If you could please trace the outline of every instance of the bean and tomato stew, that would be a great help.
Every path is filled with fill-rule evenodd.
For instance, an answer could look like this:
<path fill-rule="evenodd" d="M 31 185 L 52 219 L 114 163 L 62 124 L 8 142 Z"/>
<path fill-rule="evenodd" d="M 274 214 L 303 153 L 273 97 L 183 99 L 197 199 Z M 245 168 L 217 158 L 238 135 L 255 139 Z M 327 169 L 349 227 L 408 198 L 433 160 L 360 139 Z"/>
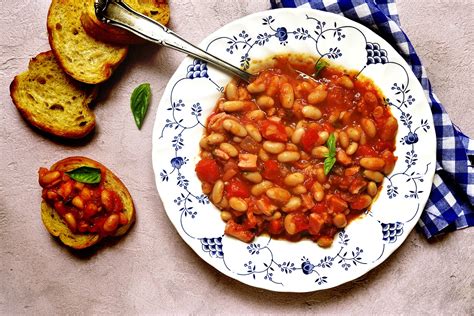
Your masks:
<path fill-rule="evenodd" d="M 42 197 L 47 204 L 54 208 L 67 225 L 71 232 L 84 234 L 89 233 L 98 234 L 102 236 L 114 235 L 120 227 L 128 224 L 128 219 L 123 212 L 124 208 L 121 198 L 115 191 L 104 188 L 103 180 L 97 184 L 88 184 L 76 181 L 70 178 L 65 172 L 56 170 L 49 170 L 46 168 L 39 168 L 39 183 L 43 188 L 42 193 Z M 105 174 L 102 170 L 102 179 L 105 179 Z"/>
<path fill-rule="evenodd" d="M 330 247 L 335 234 L 352 220 L 368 210 L 379 191 L 385 176 L 392 172 L 397 159 L 394 155 L 395 141 L 398 125 L 377 88 L 370 80 L 328 64 L 313 79 L 302 76 L 295 70 L 310 74 L 314 72 L 316 62 L 311 58 L 293 61 L 287 56 L 276 56 L 272 67 L 261 72 L 251 84 L 233 80 L 226 86 L 225 93 L 208 119 L 204 135 L 200 141 L 201 157 L 195 168 L 198 177 L 201 181 L 203 191 L 220 211 L 221 218 L 226 222 L 225 233 L 246 242 L 250 242 L 258 235 L 264 234 L 293 241 L 309 237 L 322 247 Z"/>

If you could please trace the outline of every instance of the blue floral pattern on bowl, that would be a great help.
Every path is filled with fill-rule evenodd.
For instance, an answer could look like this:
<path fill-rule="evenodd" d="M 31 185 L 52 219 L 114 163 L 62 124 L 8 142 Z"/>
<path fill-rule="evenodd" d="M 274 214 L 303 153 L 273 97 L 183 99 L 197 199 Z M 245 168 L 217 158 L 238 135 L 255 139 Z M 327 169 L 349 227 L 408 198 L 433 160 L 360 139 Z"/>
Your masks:
<path fill-rule="evenodd" d="M 251 68 L 253 61 L 276 54 L 305 53 L 329 59 L 349 69 L 355 69 L 374 80 L 386 97 L 385 102 L 399 122 L 397 149 L 398 160 L 394 171 L 384 180 L 382 192 L 370 211 L 341 231 L 329 249 L 322 249 L 309 240 L 293 243 L 261 236 L 249 245 L 223 235 L 224 225 L 217 210 L 202 192 L 193 168 L 199 159 L 199 142 L 207 118 L 230 77 L 198 59 L 186 58 L 171 79 L 164 93 L 157 114 L 153 136 L 153 162 L 157 187 L 168 216 L 181 236 L 200 257 L 226 275 L 250 285 L 275 291 L 294 292 L 307 292 L 333 287 L 359 277 L 385 260 L 406 238 L 418 219 L 427 199 L 435 167 L 435 138 L 430 110 L 420 86 L 404 61 L 385 41 L 363 26 L 339 16 L 320 11 L 287 9 L 257 13 L 229 24 L 211 35 L 201 43 L 201 47 L 246 70 Z"/>

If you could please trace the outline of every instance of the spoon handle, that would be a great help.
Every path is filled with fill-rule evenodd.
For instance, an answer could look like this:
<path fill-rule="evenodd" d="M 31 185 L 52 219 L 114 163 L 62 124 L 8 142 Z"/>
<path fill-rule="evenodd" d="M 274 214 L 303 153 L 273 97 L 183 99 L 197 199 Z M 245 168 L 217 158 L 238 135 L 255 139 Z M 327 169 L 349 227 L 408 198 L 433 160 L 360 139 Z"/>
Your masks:
<path fill-rule="evenodd" d="M 247 72 L 240 69 L 205 51 L 190 43 L 163 25 L 135 11 L 120 0 L 112 0 L 108 2 L 106 9 L 100 12 L 99 19 L 104 22 L 127 30 L 147 40 L 161 45 L 170 48 L 174 49 L 210 63 L 242 79 L 247 82 L 250 82 L 253 76 Z"/>

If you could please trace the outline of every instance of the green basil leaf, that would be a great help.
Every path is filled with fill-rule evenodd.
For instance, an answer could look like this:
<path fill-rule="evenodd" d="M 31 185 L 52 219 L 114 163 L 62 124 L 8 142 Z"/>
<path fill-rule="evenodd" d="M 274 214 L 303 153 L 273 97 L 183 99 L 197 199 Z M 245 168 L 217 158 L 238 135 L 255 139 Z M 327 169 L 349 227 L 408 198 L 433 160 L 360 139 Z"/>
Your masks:
<path fill-rule="evenodd" d="M 131 110 L 133 114 L 135 122 L 138 128 L 140 130 L 149 106 L 151 94 L 150 83 L 144 83 L 135 88 L 131 96 Z"/>
<path fill-rule="evenodd" d="M 329 157 L 335 157 L 336 151 L 336 139 L 334 133 L 331 133 L 328 138 L 327 142 L 327 146 L 329 150 Z"/>
<path fill-rule="evenodd" d="M 331 133 L 328 138 L 327 143 L 326 143 L 329 150 L 329 152 L 326 157 L 324 161 L 324 172 L 326 176 L 329 172 L 330 172 L 334 165 L 336 161 L 336 139 L 334 133 Z"/>
<path fill-rule="evenodd" d="M 95 184 L 100 183 L 101 179 L 101 170 L 97 168 L 83 166 L 73 170 L 65 172 L 65 173 L 69 175 L 69 177 L 78 182 L 90 184 Z"/>
<path fill-rule="evenodd" d="M 321 59 L 316 63 L 315 68 L 315 73 L 314 77 L 318 78 L 322 70 L 326 68 L 329 64 L 325 60 Z"/>
<path fill-rule="evenodd" d="M 336 161 L 336 158 L 334 157 L 329 157 L 324 160 L 324 172 L 326 176 L 329 172 L 330 172 Z"/>

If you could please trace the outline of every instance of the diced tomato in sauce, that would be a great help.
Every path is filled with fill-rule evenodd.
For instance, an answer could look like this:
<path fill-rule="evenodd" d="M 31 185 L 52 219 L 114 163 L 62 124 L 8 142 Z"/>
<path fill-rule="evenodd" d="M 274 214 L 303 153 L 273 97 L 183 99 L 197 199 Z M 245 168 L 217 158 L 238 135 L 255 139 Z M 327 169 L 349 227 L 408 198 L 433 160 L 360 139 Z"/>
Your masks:
<path fill-rule="evenodd" d="M 215 159 L 202 159 L 197 164 L 195 169 L 199 179 L 202 181 L 204 181 L 212 184 L 216 182 L 220 177 L 220 173 L 218 165 Z"/>
<path fill-rule="evenodd" d="M 275 160 L 269 160 L 263 163 L 263 170 L 262 175 L 264 179 L 275 181 L 279 179 L 281 177 L 280 172 L 280 168 L 279 163 Z"/>
<path fill-rule="evenodd" d="M 314 146 L 318 140 L 319 136 L 318 134 L 319 130 L 317 127 L 309 127 L 305 132 L 302 137 L 301 140 L 301 144 L 303 148 L 305 151 L 310 153 Z"/>
<path fill-rule="evenodd" d="M 268 140 L 272 141 L 281 142 L 285 142 L 288 140 L 288 136 L 285 129 L 285 126 L 281 123 L 270 120 L 264 120 L 261 124 L 260 129 L 262 136 Z"/>
<path fill-rule="evenodd" d="M 250 196 L 250 191 L 247 185 L 242 181 L 237 178 L 232 178 L 225 186 L 225 190 L 227 198 L 236 197 L 242 198 L 246 198 Z"/>

